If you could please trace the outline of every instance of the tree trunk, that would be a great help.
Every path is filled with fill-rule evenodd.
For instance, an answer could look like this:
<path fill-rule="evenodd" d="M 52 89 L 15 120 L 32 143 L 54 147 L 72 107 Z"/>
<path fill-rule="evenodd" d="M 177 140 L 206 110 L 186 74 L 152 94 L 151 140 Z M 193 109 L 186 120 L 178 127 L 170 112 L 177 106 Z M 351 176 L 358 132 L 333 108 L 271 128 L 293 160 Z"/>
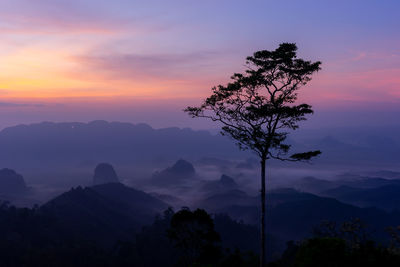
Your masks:
<path fill-rule="evenodd" d="M 266 224 L 266 209 L 265 205 L 266 199 L 266 159 L 262 157 L 261 162 L 261 241 L 260 262 L 260 267 L 265 267 L 267 263 L 266 258 L 266 230 L 265 232 Z"/>

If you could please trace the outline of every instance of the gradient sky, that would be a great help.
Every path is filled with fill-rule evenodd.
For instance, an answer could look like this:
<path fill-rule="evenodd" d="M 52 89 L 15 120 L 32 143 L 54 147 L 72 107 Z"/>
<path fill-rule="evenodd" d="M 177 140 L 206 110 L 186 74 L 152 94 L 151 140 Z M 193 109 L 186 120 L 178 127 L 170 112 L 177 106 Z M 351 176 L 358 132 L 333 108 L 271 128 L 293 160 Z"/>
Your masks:
<path fill-rule="evenodd" d="M 212 86 L 227 82 L 231 74 L 242 70 L 245 57 L 260 49 L 274 49 L 282 42 L 296 42 L 299 48 L 299 56 L 306 59 L 323 61 L 322 71 L 316 74 L 312 82 L 300 91 L 301 99 L 314 105 L 316 112 L 313 125 L 325 126 L 353 124 L 397 124 L 400 111 L 400 21 L 399 16 L 400 0 L 372 1 L 368 0 L 326 1 L 317 0 L 289 1 L 183 0 L 178 1 L 88 0 L 0 0 L 0 128 L 16 124 L 44 121 L 87 121 L 98 119 L 138 122 L 146 122 L 156 127 L 174 126 L 209 127 L 189 119 L 181 110 L 186 106 L 196 104 L 209 94 Z"/>

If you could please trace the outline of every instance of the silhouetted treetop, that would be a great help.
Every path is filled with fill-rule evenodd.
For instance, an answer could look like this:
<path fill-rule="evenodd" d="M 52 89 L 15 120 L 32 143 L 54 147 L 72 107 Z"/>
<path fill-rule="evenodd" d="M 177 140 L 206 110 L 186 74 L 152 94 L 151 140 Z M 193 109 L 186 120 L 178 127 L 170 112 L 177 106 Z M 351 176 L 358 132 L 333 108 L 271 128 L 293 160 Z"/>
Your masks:
<path fill-rule="evenodd" d="M 298 122 L 305 120 L 305 115 L 313 113 L 312 106 L 303 103 L 297 105 L 293 104 L 297 99 L 297 90 L 311 80 L 311 75 L 320 69 L 321 62 L 312 62 L 297 58 L 297 46 L 293 43 L 282 43 L 275 51 L 264 50 L 256 52 L 246 60 L 246 71 L 242 73 L 236 73 L 231 77 L 232 81 L 226 85 L 219 85 L 212 89 L 212 95 L 205 99 L 202 105 L 198 107 L 189 107 L 185 110 L 193 117 L 205 117 L 223 124 L 221 133 L 229 136 L 236 140 L 241 149 L 251 149 L 258 153 L 260 157 L 281 159 L 290 150 L 290 145 L 284 143 L 287 136 L 287 130 L 294 130 L 298 128 Z M 316 151 L 312 153 L 300 153 L 287 160 L 307 160 L 320 153 Z"/>

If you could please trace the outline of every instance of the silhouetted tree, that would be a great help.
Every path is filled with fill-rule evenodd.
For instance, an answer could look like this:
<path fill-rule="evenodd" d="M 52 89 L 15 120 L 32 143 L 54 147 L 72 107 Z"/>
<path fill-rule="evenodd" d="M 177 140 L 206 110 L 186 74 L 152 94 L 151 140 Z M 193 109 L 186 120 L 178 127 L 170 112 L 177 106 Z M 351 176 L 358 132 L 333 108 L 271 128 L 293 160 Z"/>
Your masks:
<path fill-rule="evenodd" d="M 305 120 L 305 116 L 313 113 L 312 107 L 307 104 L 294 105 L 297 99 L 297 92 L 300 87 L 307 84 L 311 79 L 311 75 L 319 70 L 321 62 L 310 62 L 296 57 L 297 46 L 293 43 L 282 43 L 275 51 L 264 50 L 256 52 L 246 60 L 247 70 L 242 74 L 236 73 L 231 77 L 232 81 L 225 86 L 219 85 L 212 89 L 212 95 L 205 99 L 202 105 L 198 107 L 188 107 L 184 110 L 193 117 L 207 118 L 222 124 L 222 134 L 227 135 L 236 140 L 241 149 L 249 149 L 257 153 L 260 158 L 261 166 L 261 245 L 260 262 L 261 266 L 265 266 L 265 195 L 266 189 L 265 182 L 266 160 L 273 159 L 295 161 L 308 160 L 320 154 L 320 151 L 311 151 L 287 156 L 290 146 L 285 141 L 288 134 L 287 130 L 294 130 L 298 128 L 299 122 Z"/>
<path fill-rule="evenodd" d="M 168 230 L 168 236 L 175 246 L 182 251 L 181 261 L 182 266 L 190 266 L 194 264 L 208 264 L 215 263 L 220 257 L 220 248 L 215 244 L 220 241 L 219 234 L 214 229 L 214 223 L 210 215 L 205 211 L 201 209 L 198 209 L 192 212 L 188 209 L 182 209 L 173 215 L 171 220 L 170 227 Z"/>
<path fill-rule="evenodd" d="M 350 248 L 359 248 L 364 245 L 371 240 L 371 235 L 368 231 L 367 225 L 359 218 L 351 218 L 350 220 L 342 222 L 341 224 L 337 224 L 336 222 L 332 221 L 324 221 L 318 226 L 313 228 L 313 233 L 316 237 L 327 238 L 339 238 L 346 241 Z"/>
<path fill-rule="evenodd" d="M 389 250 L 393 253 L 400 255 L 400 226 L 394 227 L 390 226 L 392 227 L 388 227 L 385 229 L 386 231 L 390 236 L 391 237 L 390 240 Z"/>
<path fill-rule="evenodd" d="M 167 234 L 170 227 L 172 217 L 175 213 L 172 208 L 167 208 L 169 209 L 165 210 L 162 216 L 157 216 L 153 224 L 143 227 L 141 232 L 136 236 L 136 249 L 139 255 L 144 263 L 143 266 L 172 266 L 176 265 L 177 260 L 178 256 L 178 251 L 173 245 L 170 241 Z M 153 256 L 157 254 L 157 257 Z M 140 264 L 136 265 L 140 267 Z"/>
<path fill-rule="evenodd" d="M 336 237 L 314 237 L 297 243 L 289 242 L 287 249 L 279 260 L 269 263 L 268 267 L 318 267 L 322 266 L 339 267 L 345 267 L 362 266 L 368 267 L 383 266 L 392 267 L 399 266 L 400 262 L 400 255 L 381 245 L 377 245 L 371 240 L 369 240 L 357 247 L 353 247 L 344 239 Z"/>

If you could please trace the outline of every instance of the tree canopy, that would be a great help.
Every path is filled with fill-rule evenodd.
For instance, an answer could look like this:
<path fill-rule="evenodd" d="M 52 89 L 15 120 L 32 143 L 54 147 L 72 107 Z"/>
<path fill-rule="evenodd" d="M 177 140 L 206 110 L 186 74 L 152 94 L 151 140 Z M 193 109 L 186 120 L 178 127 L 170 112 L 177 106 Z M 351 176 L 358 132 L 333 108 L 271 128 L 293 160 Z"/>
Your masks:
<path fill-rule="evenodd" d="M 203 117 L 222 123 L 222 134 L 234 138 L 241 149 L 250 149 L 254 151 L 262 158 L 273 158 L 283 160 L 307 160 L 319 154 L 319 151 L 312 151 L 304 153 L 295 154 L 290 157 L 286 157 L 291 145 L 285 143 L 289 130 L 296 130 L 299 126 L 299 122 L 305 120 L 307 115 L 313 113 L 312 107 L 307 104 L 295 104 L 298 89 L 309 82 L 313 73 L 319 70 L 321 62 L 306 61 L 297 57 L 297 46 L 293 43 L 282 43 L 275 51 L 264 50 L 256 52 L 246 60 L 246 69 L 244 73 L 236 73 L 231 77 L 232 81 L 226 85 L 218 85 L 212 89 L 212 95 L 205 99 L 200 107 L 188 107 L 184 110 L 194 117 Z"/>

